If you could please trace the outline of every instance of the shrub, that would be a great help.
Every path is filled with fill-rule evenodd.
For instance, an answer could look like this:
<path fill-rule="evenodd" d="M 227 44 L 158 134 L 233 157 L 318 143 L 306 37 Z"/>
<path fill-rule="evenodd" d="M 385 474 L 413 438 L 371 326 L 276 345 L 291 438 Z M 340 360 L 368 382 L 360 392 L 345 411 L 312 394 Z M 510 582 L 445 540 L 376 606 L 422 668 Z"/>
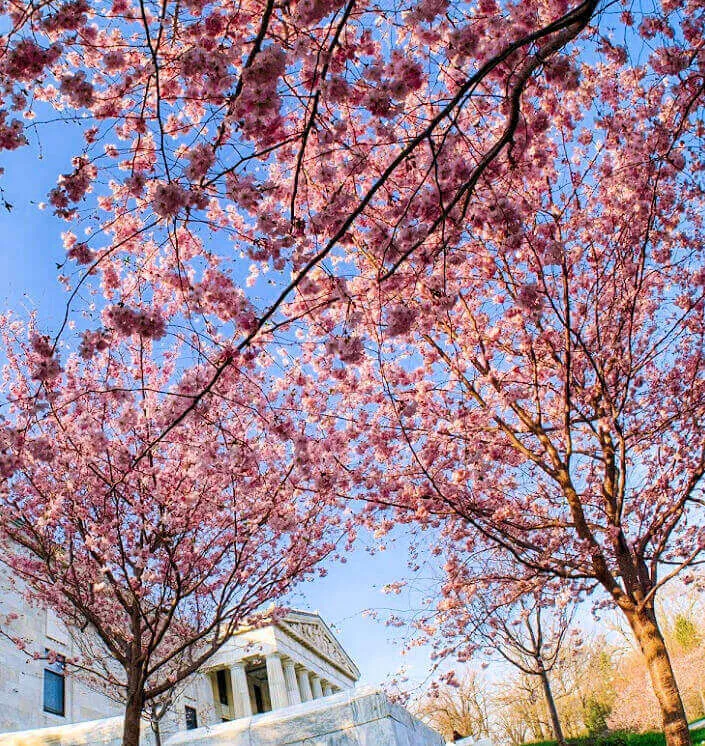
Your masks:
<path fill-rule="evenodd" d="M 590 736 L 597 736 L 608 732 L 607 720 L 612 710 L 611 706 L 594 696 L 590 696 L 587 700 L 584 707 L 584 723 Z"/>

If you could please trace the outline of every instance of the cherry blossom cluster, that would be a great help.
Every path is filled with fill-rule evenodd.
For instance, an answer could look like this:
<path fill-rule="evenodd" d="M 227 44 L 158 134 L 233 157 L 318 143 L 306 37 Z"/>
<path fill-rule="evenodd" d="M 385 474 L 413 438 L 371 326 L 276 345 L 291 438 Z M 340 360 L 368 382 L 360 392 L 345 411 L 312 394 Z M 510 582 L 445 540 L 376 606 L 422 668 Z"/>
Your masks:
<path fill-rule="evenodd" d="M 53 345 L 50 338 L 46 335 L 34 334 L 30 340 L 31 348 L 30 358 L 32 366 L 32 377 L 36 380 L 44 382 L 58 377 L 62 371 L 62 368 Z"/>
<path fill-rule="evenodd" d="M 56 208 L 56 213 L 64 217 L 71 217 L 75 211 L 75 204 L 81 201 L 90 190 L 98 172 L 96 167 L 86 156 L 76 156 L 72 162 L 74 169 L 71 173 L 64 174 L 59 178 L 57 186 L 49 194 L 49 203 Z"/>
<path fill-rule="evenodd" d="M 106 308 L 104 312 L 104 321 L 107 328 L 112 329 L 124 336 L 128 336 L 136 334 L 148 339 L 161 339 L 166 333 L 166 322 L 162 315 L 156 310 L 135 310 L 123 305 L 114 305 Z M 93 338 L 87 343 L 92 344 Z M 84 335 L 84 345 L 87 339 Z"/>
<path fill-rule="evenodd" d="M 28 143 L 27 139 L 23 132 L 24 127 L 21 121 L 15 118 L 8 122 L 8 112 L 4 109 L 0 109 L 0 149 L 7 150 L 14 150 Z"/>
<path fill-rule="evenodd" d="M 279 82 L 285 70 L 285 52 L 280 48 L 273 44 L 258 54 L 253 63 L 242 72 L 243 90 L 235 106 L 233 115 L 238 121 L 245 136 L 251 138 L 264 145 L 273 143 L 279 137 L 282 124 L 280 113 L 282 101 L 278 91 Z"/>

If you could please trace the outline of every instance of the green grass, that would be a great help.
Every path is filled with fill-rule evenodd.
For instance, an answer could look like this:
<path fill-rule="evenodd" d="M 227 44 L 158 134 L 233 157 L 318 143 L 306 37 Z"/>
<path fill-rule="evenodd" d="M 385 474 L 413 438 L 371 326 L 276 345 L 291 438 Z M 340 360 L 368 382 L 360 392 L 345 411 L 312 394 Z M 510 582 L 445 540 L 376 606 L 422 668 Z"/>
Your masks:
<path fill-rule="evenodd" d="M 602 736 L 568 739 L 569 746 L 665 746 L 665 739 L 663 733 L 659 732 L 634 733 L 626 732 L 614 732 Z M 690 732 L 694 746 L 698 744 L 705 744 L 705 727 Z M 556 746 L 555 740 L 530 742 L 523 746 Z"/>

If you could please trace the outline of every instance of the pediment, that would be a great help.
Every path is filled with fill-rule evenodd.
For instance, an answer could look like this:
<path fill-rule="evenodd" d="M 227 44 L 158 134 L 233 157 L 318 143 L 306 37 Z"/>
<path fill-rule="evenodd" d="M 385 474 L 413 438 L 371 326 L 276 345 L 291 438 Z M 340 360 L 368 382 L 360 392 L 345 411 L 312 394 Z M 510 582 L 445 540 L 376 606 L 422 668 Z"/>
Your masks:
<path fill-rule="evenodd" d="M 352 660 L 342 647 L 328 627 L 318 615 L 297 611 L 289 614 L 277 624 L 282 630 L 348 676 L 356 681 L 360 675 L 359 671 Z"/>

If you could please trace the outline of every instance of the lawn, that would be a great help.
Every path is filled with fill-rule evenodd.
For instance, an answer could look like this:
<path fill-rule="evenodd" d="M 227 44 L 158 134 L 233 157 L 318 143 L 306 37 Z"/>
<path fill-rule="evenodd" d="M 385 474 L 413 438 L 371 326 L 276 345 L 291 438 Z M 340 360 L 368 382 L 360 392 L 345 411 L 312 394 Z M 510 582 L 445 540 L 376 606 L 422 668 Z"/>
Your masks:
<path fill-rule="evenodd" d="M 568 739 L 568 746 L 665 746 L 665 739 L 662 732 L 631 733 L 627 732 L 615 732 L 603 736 L 587 737 Z M 694 746 L 705 743 L 705 726 L 696 730 L 690 731 Z M 527 743 L 523 746 L 556 746 L 556 742 L 551 740 Z"/>

